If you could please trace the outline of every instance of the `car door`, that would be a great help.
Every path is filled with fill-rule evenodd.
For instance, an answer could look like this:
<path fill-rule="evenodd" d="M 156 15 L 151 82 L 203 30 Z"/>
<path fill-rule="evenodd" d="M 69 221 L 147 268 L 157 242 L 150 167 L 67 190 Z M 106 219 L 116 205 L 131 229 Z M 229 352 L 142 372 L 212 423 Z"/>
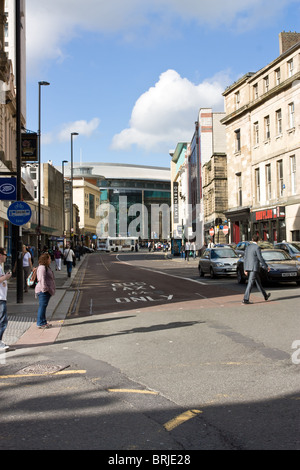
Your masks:
<path fill-rule="evenodd" d="M 210 251 L 212 250 L 207 249 L 203 254 L 201 265 L 203 272 L 208 273 L 209 273 L 210 267 Z"/>

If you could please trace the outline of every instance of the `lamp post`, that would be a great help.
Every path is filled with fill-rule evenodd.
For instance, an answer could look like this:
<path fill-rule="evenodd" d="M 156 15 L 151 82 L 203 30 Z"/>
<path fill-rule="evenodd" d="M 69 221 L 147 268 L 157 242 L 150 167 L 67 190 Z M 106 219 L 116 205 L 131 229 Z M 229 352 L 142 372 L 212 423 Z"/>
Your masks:
<path fill-rule="evenodd" d="M 72 238 L 73 218 L 73 137 L 79 135 L 77 132 L 72 132 L 71 135 L 71 183 L 70 202 L 70 242 L 72 242 Z"/>
<path fill-rule="evenodd" d="M 41 252 L 41 87 L 50 85 L 50 83 L 45 81 L 42 81 L 38 82 L 39 87 L 38 106 L 38 225 L 37 229 L 38 241 L 38 256 L 40 256 Z"/>
<path fill-rule="evenodd" d="M 64 164 L 69 162 L 65 160 L 63 160 L 62 163 L 62 167 L 63 185 L 63 237 L 65 237 L 65 201 L 64 186 L 65 188 L 64 181 Z M 65 247 L 65 244 L 64 245 Z"/>

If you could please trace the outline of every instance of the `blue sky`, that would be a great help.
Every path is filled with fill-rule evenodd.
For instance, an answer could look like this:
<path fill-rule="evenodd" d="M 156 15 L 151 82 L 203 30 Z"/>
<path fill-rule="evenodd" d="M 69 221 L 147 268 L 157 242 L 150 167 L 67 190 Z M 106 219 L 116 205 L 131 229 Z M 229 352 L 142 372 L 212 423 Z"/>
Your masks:
<path fill-rule="evenodd" d="M 55 165 L 60 165 L 63 160 L 70 160 L 70 132 L 78 132 L 79 136 L 74 138 L 74 162 L 86 162 L 97 161 L 170 167 L 169 150 L 176 147 L 177 142 L 191 140 L 199 108 L 210 107 L 215 111 L 224 111 L 222 92 L 242 75 L 259 70 L 280 55 L 278 35 L 282 31 L 300 31 L 300 0 L 172 0 L 61 0 L 26 0 L 27 71 L 27 130 L 38 131 L 38 81 L 50 81 L 50 86 L 42 88 L 42 162 L 52 160 Z"/>

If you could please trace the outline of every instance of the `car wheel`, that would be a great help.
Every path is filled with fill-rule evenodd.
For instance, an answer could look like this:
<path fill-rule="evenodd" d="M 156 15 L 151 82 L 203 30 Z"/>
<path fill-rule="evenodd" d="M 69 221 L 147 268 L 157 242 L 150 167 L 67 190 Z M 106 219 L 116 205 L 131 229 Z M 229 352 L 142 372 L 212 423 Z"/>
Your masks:
<path fill-rule="evenodd" d="M 300 281 L 296 281 L 297 286 L 300 286 Z"/>
<path fill-rule="evenodd" d="M 246 279 L 245 278 L 242 273 L 240 269 L 238 269 L 237 272 L 237 280 L 239 284 L 245 284 Z"/>
<path fill-rule="evenodd" d="M 199 276 L 202 277 L 204 277 L 205 274 L 204 273 L 200 265 L 198 268 L 199 272 Z"/>
<path fill-rule="evenodd" d="M 215 274 L 213 269 L 214 268 L 210 267 L 210 276 L 212 279 L 215 278 Z"/>

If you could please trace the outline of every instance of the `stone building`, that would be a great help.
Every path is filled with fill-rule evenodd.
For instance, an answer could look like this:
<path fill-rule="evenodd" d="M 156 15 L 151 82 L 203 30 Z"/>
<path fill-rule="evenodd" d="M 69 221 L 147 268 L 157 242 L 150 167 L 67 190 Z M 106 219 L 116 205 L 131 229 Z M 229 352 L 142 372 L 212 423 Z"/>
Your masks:
<path fill-rule="evenodd" d="M 250 239 L 253 233 L 258 233 L 263 240 L 274 242 L 283 240 L 294 241 L 300 239 L 300 124 L 300 34 L 282 32 L 279 37 L 281 55 L 257 72 L 247 74 L 226 89 L 224 93 L 226 117 L 221 121 L 226 127 L 226 145 L 228 176 L 228 209 L 225 214 L 230 222 L 231 235 L 229 239 L 233 242 Z"/>

